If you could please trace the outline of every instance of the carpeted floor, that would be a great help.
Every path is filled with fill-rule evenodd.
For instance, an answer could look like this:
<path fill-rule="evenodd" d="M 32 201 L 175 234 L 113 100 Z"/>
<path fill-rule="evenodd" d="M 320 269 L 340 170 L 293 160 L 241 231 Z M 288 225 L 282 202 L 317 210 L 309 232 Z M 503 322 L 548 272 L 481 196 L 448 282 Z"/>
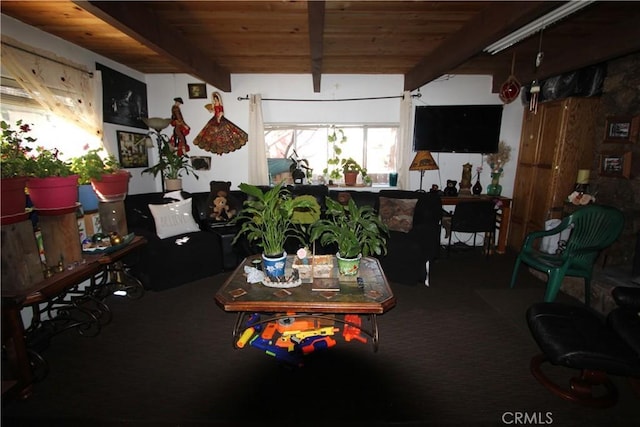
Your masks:
<path fill-rule="evenodd" d="M 253 348 L 233 350 L 230 333 L 236 317 L 217 308 L 213 297 L 227 275 L 216 276 L 162 292 L 149 292 L 136 301 L 115 297 L 108 299 L 114 318 L 96 338 L 84 338 L 71 331 L 55 337 L 45 355 L 52 369 L 45 380 L 35 385 L 33 396 L 26 401 L 3 401 L 2 426 L 120 426 L 194 426 L 217 425 L 310 425 L 331 423 L 353 425 L 427 425 L 439 426 L 516 424 L 517 414 L 526 414 L 531 424 L 551 424 L 561 426 L 613 426 L 640 425 L 640 406 L 627 381 L 616 377 L 621 397 L 617 406 L 604 410 L 584 408 L 551 395 L 529 374 L 529 360 L 538 350 L 527 329 L 523 311 L 543 295 L 543 284 L 523 269 L 516 289 L 507 289 L 514 257 L 510 255 L 487 257 L 472 252 L 454 254 L 433 264 L 430 287 L 393 285 L 398 306 L 378 318 L 381 342 L 377 353 L 361 342 L 341 343 L 331 350 L 308 356 L 304 368 L 288 368 Z M 554 368 L 551 375 L 569 378 L 568 371 Z M 577 302 L 562 293 L 558 300 Z"/>

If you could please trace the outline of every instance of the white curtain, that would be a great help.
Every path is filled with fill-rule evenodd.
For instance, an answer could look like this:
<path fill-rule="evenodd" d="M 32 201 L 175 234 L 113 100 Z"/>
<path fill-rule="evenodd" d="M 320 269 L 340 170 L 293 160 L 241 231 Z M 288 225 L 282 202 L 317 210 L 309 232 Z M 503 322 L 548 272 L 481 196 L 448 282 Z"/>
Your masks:
<path fill-rule="evenodd" d="M 249 153 L 249 183 L 255 185 L 269 185 L 269 177 L 265 144 L 264 133 L 264 126 L 260 94 L 251 94 L 250 98 L 249 137 L 248 141 Z"/>
<path fill-rule="evenodd" d="M 102 127 L 102 93 L 100 73 L 94 72 L 92 76 L 90 71 L 81 65 L 75 64 L 50 52 L 39 50 L 33 47 L 24 45 L 7 37 L 2 37 L 2 65 L 29 95 L 46 109 L 59 117 L 72 123 L 86 131 L 88 135 L 101 141 L 103 132 Z"/>
<path fill-rule="evenodd" d="M 411 128 L 412 106 L 412 99 L 410 91 L 405 91 L 400 105 L 400 119 L 398 137 L 398 144 L 396 148 L 396 160 L 398 175 L 398 187 L 401 189 L 409 189 L 409 169 L 412 159 L 412 141 Z"/>

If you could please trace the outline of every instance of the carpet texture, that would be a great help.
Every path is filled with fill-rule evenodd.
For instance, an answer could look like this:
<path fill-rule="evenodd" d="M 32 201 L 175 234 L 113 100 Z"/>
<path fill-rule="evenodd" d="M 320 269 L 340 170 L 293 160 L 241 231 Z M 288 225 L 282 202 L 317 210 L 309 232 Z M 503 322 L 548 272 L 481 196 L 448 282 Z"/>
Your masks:
<path fill-rule="evenodd" d="M 604 410 L 590 409 L 559 399 L 541 386 L 529 372 L 529 360 L 539 351 L 526 326 L 524 312 L 529 305 L 542 299 L 544 284 L 522 269 L 516 289 L 507 289 L 514 258 L 511 254 L 488 257 L 475 252 L 454 254 L 432 264 L 431 287 L 393 285 L 398 306 L 378 318 L 381 346 L 376 354 L 369 345 L 353 341 L 307 357 L 303 368 L 289 368 L 253 348 L 233 350 L 230 335 L 236 317 L 215 306 L 214 295 L 226 277 L 226 273 L 160 292 L 148 292 L 141 300 L 109 297 L 114 320 L 95 338 L 85 338 L 70 330 L 54 338 L 44 355 L 50 365 L 50 375 L 35 386 L 33 396 L 25 401 L 3 401 L 2 426 L 195 426 L 218 425 L 312 425 L 316 424 L 438 426 L 481 425 L 493 426 L 513 424 L 515 414 L 527 414 L 545 424 L 564 426 L 613 426 L 640 425 L 639 403 L 625 379 L 615 378 L 621 397 L 617 406 Z M 568 371 L 556 368 L 558 377 L 569 379 Z M 577 302 L 564 294 L 562 300 Z"/>

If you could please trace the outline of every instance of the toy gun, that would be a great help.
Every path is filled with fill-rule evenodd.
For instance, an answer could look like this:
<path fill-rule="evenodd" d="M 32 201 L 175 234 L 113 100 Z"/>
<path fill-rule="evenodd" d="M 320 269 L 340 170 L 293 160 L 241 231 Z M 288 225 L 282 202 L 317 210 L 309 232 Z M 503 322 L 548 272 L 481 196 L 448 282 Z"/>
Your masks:
<path fill-rule="evenodd" d="M 247 328 L 244 331 L 236 343 L 237 348 L 244 348 L 247 342 L 252 338 L 254 334 L 262 329 L 262 325 L 258 323 L 260 319 L 260 315 L 257 313 L 253 313 L 248 319 L 246 323 Z"/>
<path fill-rule="evenodd" d="M 301 355 L 295 351 L 290 352 L 286 348 L 282 348 L 272 344 L 270 340 L 263 339 L 260 335 L 256 335 L 250 342 L 250 345 L 264 351 L 266 354 L 286 363 L 299 367 L 303 366 Z"/>
<path fill-rule="evenodd" d="M 336 345 L 336 341 L 329 336 L 314 336 L 303 339 L 299 344 L 299 347 L 305 355 L 318 350 L 322 350 L 327 349 Z"/>
<path fill-rule="evenodd" d="M 345 325 L 343 329 L 343 336 L 346 341 L 349 342 L 353 339 L 355 339 L 363 343 L 367 343 L 367 338 L 361 335 L 361 329 L 357 327 L 361 325 L 362 321 L 359 315 L 345 315 L 345 321 Z"/>
<path fill-rule="evenodd" d="M 340 330 L 331 326 L 321 328 L 303 331 L 296 330 L 294 331 L 286 331 L 282 333 L 282 336 L 291 336 L 295 342 L 299 342 L 304 339 L 309 337 L 316 336 L 322 336 L 333 335 Z"/>

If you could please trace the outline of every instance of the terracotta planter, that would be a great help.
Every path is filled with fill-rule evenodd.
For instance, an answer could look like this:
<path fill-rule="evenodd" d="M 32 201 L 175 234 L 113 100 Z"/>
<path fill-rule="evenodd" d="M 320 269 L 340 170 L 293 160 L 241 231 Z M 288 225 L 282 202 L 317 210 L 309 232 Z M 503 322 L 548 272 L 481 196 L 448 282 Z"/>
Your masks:
<path fill-rule="evenodd" d="M 26 198 L 25 189 L 27 178 L 25 177 L 21 177 L 17 178 L 5 178 L 1 180 L 0 185 L 0 204 L 1 225 L 16 223 L 24 220 L 27 218 L 26 207 Z"/>
<path fill-rule="evenodd" d="M 78 175 L 71 175 L 66 177 L 28 178 L 26 185 L 29 195 L 35 209 L 44 215 L 59 215 L 65 213 L 71 212 L 76 209 L 78 200 Z"/>
<path fill-rule="evenodd" d="M 344 175 L 345 186 L 355 186 L 359 172 L 345 172 Z"/>
<path fill-rule="evenodd" d="M 128 191 L 128 183 L 131 175 L 125 171 L 110 174 L 103 174 L 101 180 L 91 180 L 91 184 L 99 200 L 103 202 L 110 202 L 121 201 L 125 199 Z"/>

